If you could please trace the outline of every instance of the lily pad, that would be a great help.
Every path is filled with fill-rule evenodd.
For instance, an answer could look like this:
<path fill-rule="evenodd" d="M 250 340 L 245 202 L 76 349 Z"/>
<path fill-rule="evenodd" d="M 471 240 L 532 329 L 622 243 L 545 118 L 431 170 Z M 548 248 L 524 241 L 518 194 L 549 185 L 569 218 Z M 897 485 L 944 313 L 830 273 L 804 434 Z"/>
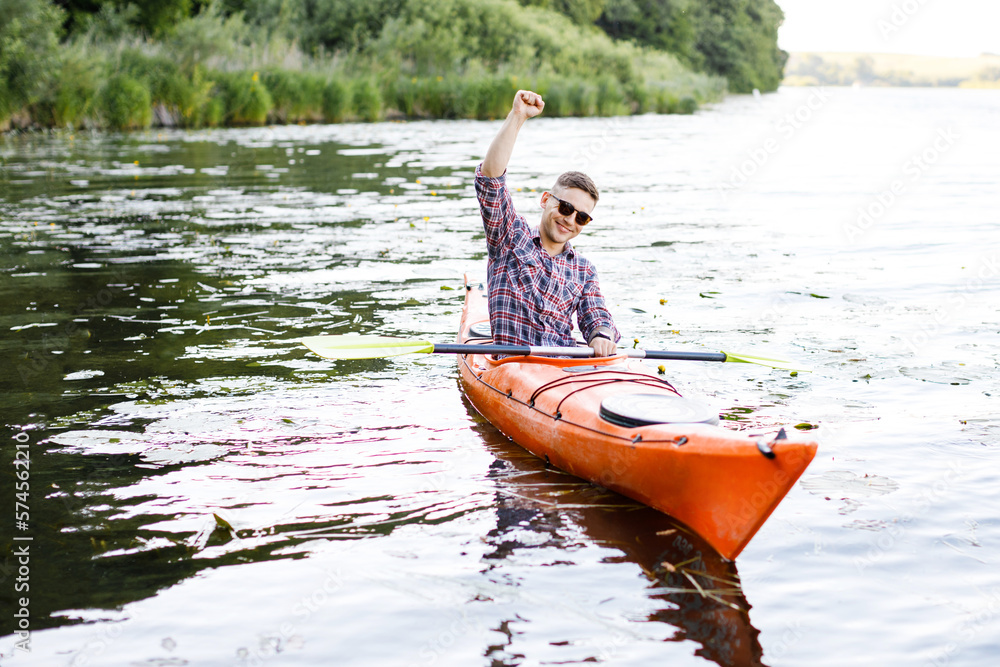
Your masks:
<path fill-rule="evenodd" d="M 967 368 L 962 367 L 962 374 L 959 376 L 957 368 L 950 368 L 948 364 L 937 367 L 933 366 L 925 367 L 903 367 L 898 370 L 904 376 L 914 379 L 937 384 L 956 385 L 967 385 L 975 378 L 970 378 L 971 373 L 969 373 Z"/>
<path fill-rule="evenodd" d="M 887 494 L 898 490 L 899 484 L 892 479 L 874 474 L 866 474 L 862 476 L 850 471 L 843 470 L 827 471 L 821 475 L 801 480 L 802 487 L 814 494 L 844 498 L 875 497 Z"/>

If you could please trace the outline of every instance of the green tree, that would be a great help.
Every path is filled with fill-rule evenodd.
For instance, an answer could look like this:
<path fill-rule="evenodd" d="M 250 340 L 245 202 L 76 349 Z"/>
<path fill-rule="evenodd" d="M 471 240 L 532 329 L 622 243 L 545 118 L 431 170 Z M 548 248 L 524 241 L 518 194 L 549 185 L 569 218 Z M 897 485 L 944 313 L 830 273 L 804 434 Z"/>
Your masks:
<path fill-rule="evenodd" d="M 765 91 L 775 90 L 781 81 L 787 54 L 777 47 L 777 33 L 784 15 L 774 0 L 607 0 L 603 13 L 596 23 L 617 39 L 629 39 L 673 53 L 689 66 L 726 77 L 731 91 L 750 92 L 755 88 Z"/>
<path fill-rule="evenodd" d="M 36 101 L 45 87 L 48 75 L 56 65 L 58 57 L 58 40 L 64 15 L 62 11 L 46 0 L 0 0 L 0 124 L 22 108 Z"/>
<path fill-rule="evenodd" d="M 785 15 L 773 0 L 706 0 L 697 6 L 700 13 L 697 48 L 705 57 L 705 70 L 725 76 L 734 92 L 749 92 L 756 88 L 765 91 L 775 90 L 783 77 L 783 70 L 788 54 L 777 47 L 777 33 Z"/>
<path fill-rule="evenodd" d="M 594 23 L 601 15 L 604 10 L 608 0 L 519 0 L 520 4 L 527 6 L 534 6 L 559 12 L 569 17 L 576 23 L 582 25 L 589 25 Z"/>
<path fill-rule="evenodd" d="M 86 29 L 94 16 L 102 12 L 116 10 L 128 16 L 131 24 L 147 36 L 158 37 L 170 33 L 178 23 L 190 17 L 211 4 L 211 0 L 52 0 L 65 10 L 65 27 L 70 33 Z"/>
<path fill-rule="evenodd" d="M 357 50 L 381 33 L 383 27 L 388 20 L 402 11 L 407 0 L 224 0 L 223 11 L 230 13 L 241 11 L 247 23 L 265 28 L 270 32 L 298 42 L 304 52 L 314 55 L 321 51 L 332 52 Z"/>
<path fill-rule="evenodd" d="M 80 28 L 80 26 L 87 24 L 91 16 L 99 12 L 106 0 L 53 0 L 53 3 L 63 9 L 64 13 L 64 27 L 67 33 L 71 33 Z"/>
<path fill-rule="evenodd" d="M 704 64 L 704 58 L 696 47 L 697 34 L 695 21 L 699 19 L 697 11 L 692 8 L 695 0 L 607 0 L 603 11 L 596 24 L 615 39 L 633 39 L 641 43 L 675 54 L 687 64 L 700 69 Z"/>

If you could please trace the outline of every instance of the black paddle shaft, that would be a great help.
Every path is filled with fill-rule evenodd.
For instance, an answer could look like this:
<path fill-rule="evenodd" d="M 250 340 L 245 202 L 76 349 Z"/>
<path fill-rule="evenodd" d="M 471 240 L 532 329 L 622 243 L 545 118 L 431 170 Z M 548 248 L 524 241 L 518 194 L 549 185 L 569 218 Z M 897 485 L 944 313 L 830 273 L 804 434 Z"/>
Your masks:
<path fill-rule="evenodd" d="M 530 346 L 522 345 L 462 344 L 442 344 L 434 343 L 433 348 L 433 353 L 454 354 L 494 354 L 517 355 L 528 355 L 532 352 Z"/>
<path fill-rule="evenodd" d="M 542 352 L 546 354 L 585 357 L 593 356 L 590 348 L 583 347 L 575 348 L 534 348 L 524 345 L 462 344 L 439 344 L 435 343 L 433 347 L 433 353 L 456 354 L 497 354 L 517 356 L 522 356 Z M 624 348 L 619 351 L 631 357 L 653 359 L 723 362 L 727 361 L 727 355 L 723 353 L 635 350 Z"/>

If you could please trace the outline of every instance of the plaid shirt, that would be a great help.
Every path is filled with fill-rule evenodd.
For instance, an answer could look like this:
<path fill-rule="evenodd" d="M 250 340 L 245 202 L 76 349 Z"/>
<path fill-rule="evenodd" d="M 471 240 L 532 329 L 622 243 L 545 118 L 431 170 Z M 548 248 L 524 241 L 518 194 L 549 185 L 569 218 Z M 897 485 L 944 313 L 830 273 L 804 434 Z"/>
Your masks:
<path fill-rule="evenodd" d="M 572 313 L 576 313 L 580 329 L 587 342 L 599 327 L 607 329 L 616 343 L 620 337 L 600 291 L 596 270 L 590 262 L 578 254 L 568 241 L 561 253 L 553 258 L 542 248 L 538 230 L 529 228 L 525 218 L 516 213 L 504 175 L 497 178 L 485 177 L 477 167 L 475 184 L 488 244 L 488 296 L 492 335 L 495 343 L 546 346 L 576 346 L 573 334 Z"/>

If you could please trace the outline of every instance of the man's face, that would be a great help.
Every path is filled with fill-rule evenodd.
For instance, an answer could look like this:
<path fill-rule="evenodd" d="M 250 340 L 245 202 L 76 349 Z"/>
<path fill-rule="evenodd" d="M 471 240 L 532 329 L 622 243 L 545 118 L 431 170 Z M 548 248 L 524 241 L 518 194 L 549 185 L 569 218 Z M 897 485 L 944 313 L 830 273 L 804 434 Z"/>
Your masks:
<path fill-rule="evenodd" d="M 569 202 L 575 209 L 591 214 L 597 203 L 586 191 L 575 188 L 567 188 L 560 190 L 555 190 L 551 193 L 547 192 L 542 195 L 541 204 L 543 211 L 539 228 L 540 236 L 544 247 L 548 250 L 555 250 L 558 254 L 566 242 L 578 236 L 584 227 L 576 221 L 577 216 L 575 212 L 567 216 L 560 214 L 558 198 Z"/>

